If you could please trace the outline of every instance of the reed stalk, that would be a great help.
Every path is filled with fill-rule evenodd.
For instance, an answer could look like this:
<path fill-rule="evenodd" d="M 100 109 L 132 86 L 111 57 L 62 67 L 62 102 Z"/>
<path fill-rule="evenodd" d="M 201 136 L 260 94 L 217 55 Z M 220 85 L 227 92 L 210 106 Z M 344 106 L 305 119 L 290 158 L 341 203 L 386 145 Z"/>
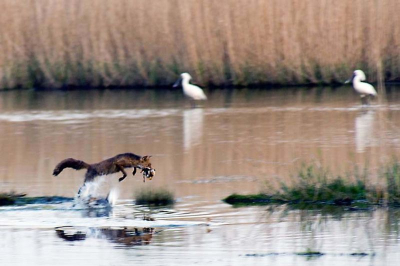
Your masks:
<path fill-rule="evenodd" d="M 296 84 L 341 82 L 347 79 L 354 69 L 360 68 L 367 72 L 368 81 L 397 80 L 400 76 L 400 6 L 397 0 L 325 0 L 313 1 L 291 0 L 156 0 L 152 1 L 142 0 L 28 0 L 24 1 L 4 0 L 0 2 L 0 9 L 3 13 L 0 17 L 0 88 L 35 87 L 57 88 L 69 86 L 107 87 L 116 86 L 147 86 L 170 85 L 182 71 L 190 72 L 197 83 L 203 85 Z"/>

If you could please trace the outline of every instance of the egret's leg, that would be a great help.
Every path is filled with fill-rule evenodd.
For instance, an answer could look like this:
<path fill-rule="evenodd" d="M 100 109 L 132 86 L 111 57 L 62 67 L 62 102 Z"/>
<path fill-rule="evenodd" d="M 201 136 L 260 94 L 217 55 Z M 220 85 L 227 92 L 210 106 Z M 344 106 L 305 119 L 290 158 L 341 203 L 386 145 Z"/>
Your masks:
<path fill-rule="evenodd" d="M 362 106 L 363 106 L 367 105 L 368 101 L 367 102 L 367 97 L 365 95 L 361 95 L 361 100 Z"/>

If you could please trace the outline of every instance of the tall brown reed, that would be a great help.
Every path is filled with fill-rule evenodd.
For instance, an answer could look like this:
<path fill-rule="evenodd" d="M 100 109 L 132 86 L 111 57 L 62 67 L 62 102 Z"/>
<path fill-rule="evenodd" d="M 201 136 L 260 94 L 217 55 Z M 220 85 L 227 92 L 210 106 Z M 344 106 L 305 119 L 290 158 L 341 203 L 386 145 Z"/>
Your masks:
<path fill-rule="evenodd" d="M 367 72 L 368 80 L 372 82 L 385 75 L 390 79 L 400 78 L 400 6 L 397 0 L 320 0 L 316 1 L 290 0 L 128 0 L 29 0 L 23 1 L 1 0 L 0 8 L 0 88 L 41 86 L 45 87 L 84 86 L 166 85 L 173 82 L 179 72 L 185 71 L 190 72 L 198 83 L 219 85 L 234 84 L 241 85 L 267 83 L 291 84 L 342 81 L 350 75 L 353 69 L 362 68 Z"/>

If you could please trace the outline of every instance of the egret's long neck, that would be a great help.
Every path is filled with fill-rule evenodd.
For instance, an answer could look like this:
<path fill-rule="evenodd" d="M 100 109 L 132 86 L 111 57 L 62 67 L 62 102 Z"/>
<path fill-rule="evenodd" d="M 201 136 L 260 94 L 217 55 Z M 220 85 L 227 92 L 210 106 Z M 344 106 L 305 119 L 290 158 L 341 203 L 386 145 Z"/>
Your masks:
<path fill-rule="evenodd" d="M 356 85 L 362 83 L 362 82 L 359 77 L 358 78 L 357 76 L 353 78 L 353 85 Z"/>
<path fill-rule="evenodd" d="M 182 81 L 182 85 L 188 85 L 189 83 L 189 79 L 188 78 L 184 78 Z"/>
<path fill-rule="evenodd" d="M 185 78 L 182 80 L 182 86 L 183 90 L 186 90 L 187 86 L 188 88 L 189 83 L 189 79 Z"/>

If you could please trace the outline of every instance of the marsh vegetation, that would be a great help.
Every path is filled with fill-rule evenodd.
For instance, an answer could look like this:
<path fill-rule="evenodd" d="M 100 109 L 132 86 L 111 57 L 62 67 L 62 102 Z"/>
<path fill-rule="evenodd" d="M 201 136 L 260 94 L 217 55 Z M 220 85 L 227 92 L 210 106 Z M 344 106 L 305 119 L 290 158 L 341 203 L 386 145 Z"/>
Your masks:
<path fill-rule="evenodd" d="M 400 166 L 399 162 L 395 161 L 381 168 L 378 173 L 383 181 L 378 184 L 373 184 L 368 181 L 368 169 L 360 171 L 357 169 L 345 176 L 338 175 L 334 176 L 321 166 L 316 164 L 303 164 L 297 174 L 293 176 L 290 184 L 283 182 L 279 182 L 278 188 L 267 185 L 266 192 L 262 192 L 258 194 L 243 195 L 237 194 L 232 194 L 224 199 L 225 202 L 234 205 L 252 205 L 277 204 L 310 204 L 318 206 L 333 205 L 341 206 L 364 207 L 373 205 L 390 206 L 400 206 Z"/>
<path fill-rule="evenodd" d="M 37 204 L 54 204 L 66 202 L 70 202 L 74 199 L 72 198 L 57 196 L 48 196 L 32 197 L 28 197 L 26 194 L 13 192 L 7 192 L 9 193 L 2 192 L 4 193 L 0 193 L 0 206 L 16 205 Z"/>
<path fill-rule="evenodd" d="M 203 85 L 296 84 L 343 82 L 355 68 L 365 69 L 369 81 L 394 80 L 400 78 L 400 16 L 400 7 L 396 0 L 371 1 L 284 1 L 268 0 L 264 1 L 230 0 L 191 0 L 185 1 L 159 0 L 155 6 L 152 1 L 132 0 L 111 1 L 103 0 L 20 1 L 6 0 L 0 3 L 3 14 L 0 19 L 0 88 L 33 87 L 59 88 L 69 86 L 83 86 L 98 87 L 171 85 L 180 72 L 191 72 L 195 81 Z"/>
<path fill-rule="evenodd" d="M 161 188 L 155 189 L 157 188 L 146 188 L 136 192 L 135 197 L 135 203 L 139 205 L 149 205 L 160 206 L 171 205 L 175 202 L 174 195 L 172 192 L 166 189 Z"/>

